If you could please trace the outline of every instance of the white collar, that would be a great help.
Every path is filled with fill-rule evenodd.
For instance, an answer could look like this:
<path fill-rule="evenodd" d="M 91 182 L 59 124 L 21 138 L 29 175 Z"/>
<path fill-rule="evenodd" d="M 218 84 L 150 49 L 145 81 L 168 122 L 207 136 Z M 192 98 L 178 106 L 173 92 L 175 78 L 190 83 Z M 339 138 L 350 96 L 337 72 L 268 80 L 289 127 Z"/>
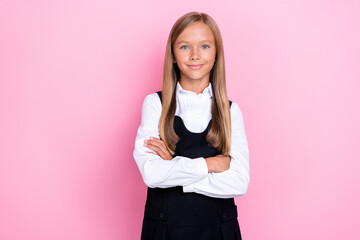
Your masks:
<path fill-rule="evenodd" d="M 180 84 L 179 81 L 177 81 L 176 92 L 177 93 L 191 94 L 196 94 L 195 92 L 183 89 Z M 209 84 L 203 91 L 202 94 L 208 94 L 211 98 L 212 96 L 212 86 L 210 81 Z"/>

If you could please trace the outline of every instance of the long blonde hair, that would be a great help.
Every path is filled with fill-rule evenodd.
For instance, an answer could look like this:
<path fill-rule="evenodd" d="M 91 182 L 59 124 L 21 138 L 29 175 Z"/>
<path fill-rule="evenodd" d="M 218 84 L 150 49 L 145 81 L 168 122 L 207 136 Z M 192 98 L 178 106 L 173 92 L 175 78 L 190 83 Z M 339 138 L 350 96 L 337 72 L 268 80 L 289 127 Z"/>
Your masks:
<path fill-rule="evenodd" d="M 162 110 L 159 125 L 159 133 L 161 138 L 165 143 L 171 154 L 174 154 L 176 145 L 179 139 L 174 130 L 173 126 L 176 109 L 176 87 L 177 83 L 180 79 L 180 71 L 177 65 L 174 61 L 173 45 L 178 37 L 189 25 L 202 21 L 211 29 L 214 35 L 216 47 L 216 60 L 210 74 L 210 80 L 212 87 L 213 95 L 212 108 L 211 106 L 212 120 L 211 127 L 206 137 L 206 141 L 213 147 L 220 151 L 225 155 L 229 155 L 231 143 L 231 124 L 230 107 L 226 88 L 225 67 L 223 44 L 220 31 L 215 21 L 210 16 L 205 13 L 193 12 L 189 12 L 178 19 L 173 26 L 169 35 L 166 48 L 163 72 L 162 93 Z"/>

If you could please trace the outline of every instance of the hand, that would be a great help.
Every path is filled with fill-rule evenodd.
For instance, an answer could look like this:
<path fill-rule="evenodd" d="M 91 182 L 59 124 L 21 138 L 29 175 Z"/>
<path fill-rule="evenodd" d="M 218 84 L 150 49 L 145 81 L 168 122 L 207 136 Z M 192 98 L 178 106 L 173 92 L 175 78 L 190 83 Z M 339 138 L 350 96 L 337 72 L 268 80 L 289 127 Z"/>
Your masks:
<path fill-rule="evenodd" d="M 158 155 L 164 160 L 172 160 L 172 158 L 173 158 L 171 154 L 168 150 L 165 144 L 162 140 L 159 139 L 154 137 L 150 137 L 150 139 L 144 141 L 144 146 L 147 147 L 156 152 L 157 153 L 155 153 L 147 151 L 145 152 Z"/>
<path fill-rule="evenodd" d="M 217 155 L 217 156 L 206 158 L 205 159 L 208 166 L 208 171 L 209 173 L 214 172 L 218 173 L 226 170 L 229 169 L 230 165 L 231 157 L 229 156 L 221 155 Z"/>

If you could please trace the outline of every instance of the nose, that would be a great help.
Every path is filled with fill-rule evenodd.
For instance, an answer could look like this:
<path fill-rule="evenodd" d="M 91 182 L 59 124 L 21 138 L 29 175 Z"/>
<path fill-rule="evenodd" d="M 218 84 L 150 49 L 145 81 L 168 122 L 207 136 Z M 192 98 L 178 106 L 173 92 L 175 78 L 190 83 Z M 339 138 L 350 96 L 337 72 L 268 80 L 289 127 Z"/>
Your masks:
<path fill-rule="evenodd" d="M 193 50 L 191 52 L 190 59 L 193 60 L 199 60 L 200 58 L 200 54 L 198 49 L 197 48 L 193 48 Z"/>

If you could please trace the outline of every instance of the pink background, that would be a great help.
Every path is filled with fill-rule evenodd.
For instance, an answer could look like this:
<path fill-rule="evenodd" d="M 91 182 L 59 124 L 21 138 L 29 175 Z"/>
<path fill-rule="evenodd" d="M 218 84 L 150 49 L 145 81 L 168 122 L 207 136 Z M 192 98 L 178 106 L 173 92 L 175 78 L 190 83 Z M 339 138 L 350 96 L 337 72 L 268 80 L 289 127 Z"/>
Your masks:
<path fill-rule="evenodd" d="M 1 0 L 0 6 L 0 240 L 26 239 L 47 240 L 80 239 L 91 240 L 139 239 L 146 195 L 146 188 L 132 156 L 136 132 L 140 122 L 142 101 L 146 95 L 160 89 L 166 40 L 173 23 L 182 15 L 193 10 L 208 13 L 216 20 L 222 32 L 225 50 L 227 83 L 230 100 L 236 101 L 243 112 L 250 153 L 250 185 L 247 193 L 236 200 L 243 239 L 249 240 L 348 239 L 360 239 L 360 173 L 360 106 L 360 5 L 358 1 L 281 0 L 233 1 L 139 1 L 19 1 Z"/>

